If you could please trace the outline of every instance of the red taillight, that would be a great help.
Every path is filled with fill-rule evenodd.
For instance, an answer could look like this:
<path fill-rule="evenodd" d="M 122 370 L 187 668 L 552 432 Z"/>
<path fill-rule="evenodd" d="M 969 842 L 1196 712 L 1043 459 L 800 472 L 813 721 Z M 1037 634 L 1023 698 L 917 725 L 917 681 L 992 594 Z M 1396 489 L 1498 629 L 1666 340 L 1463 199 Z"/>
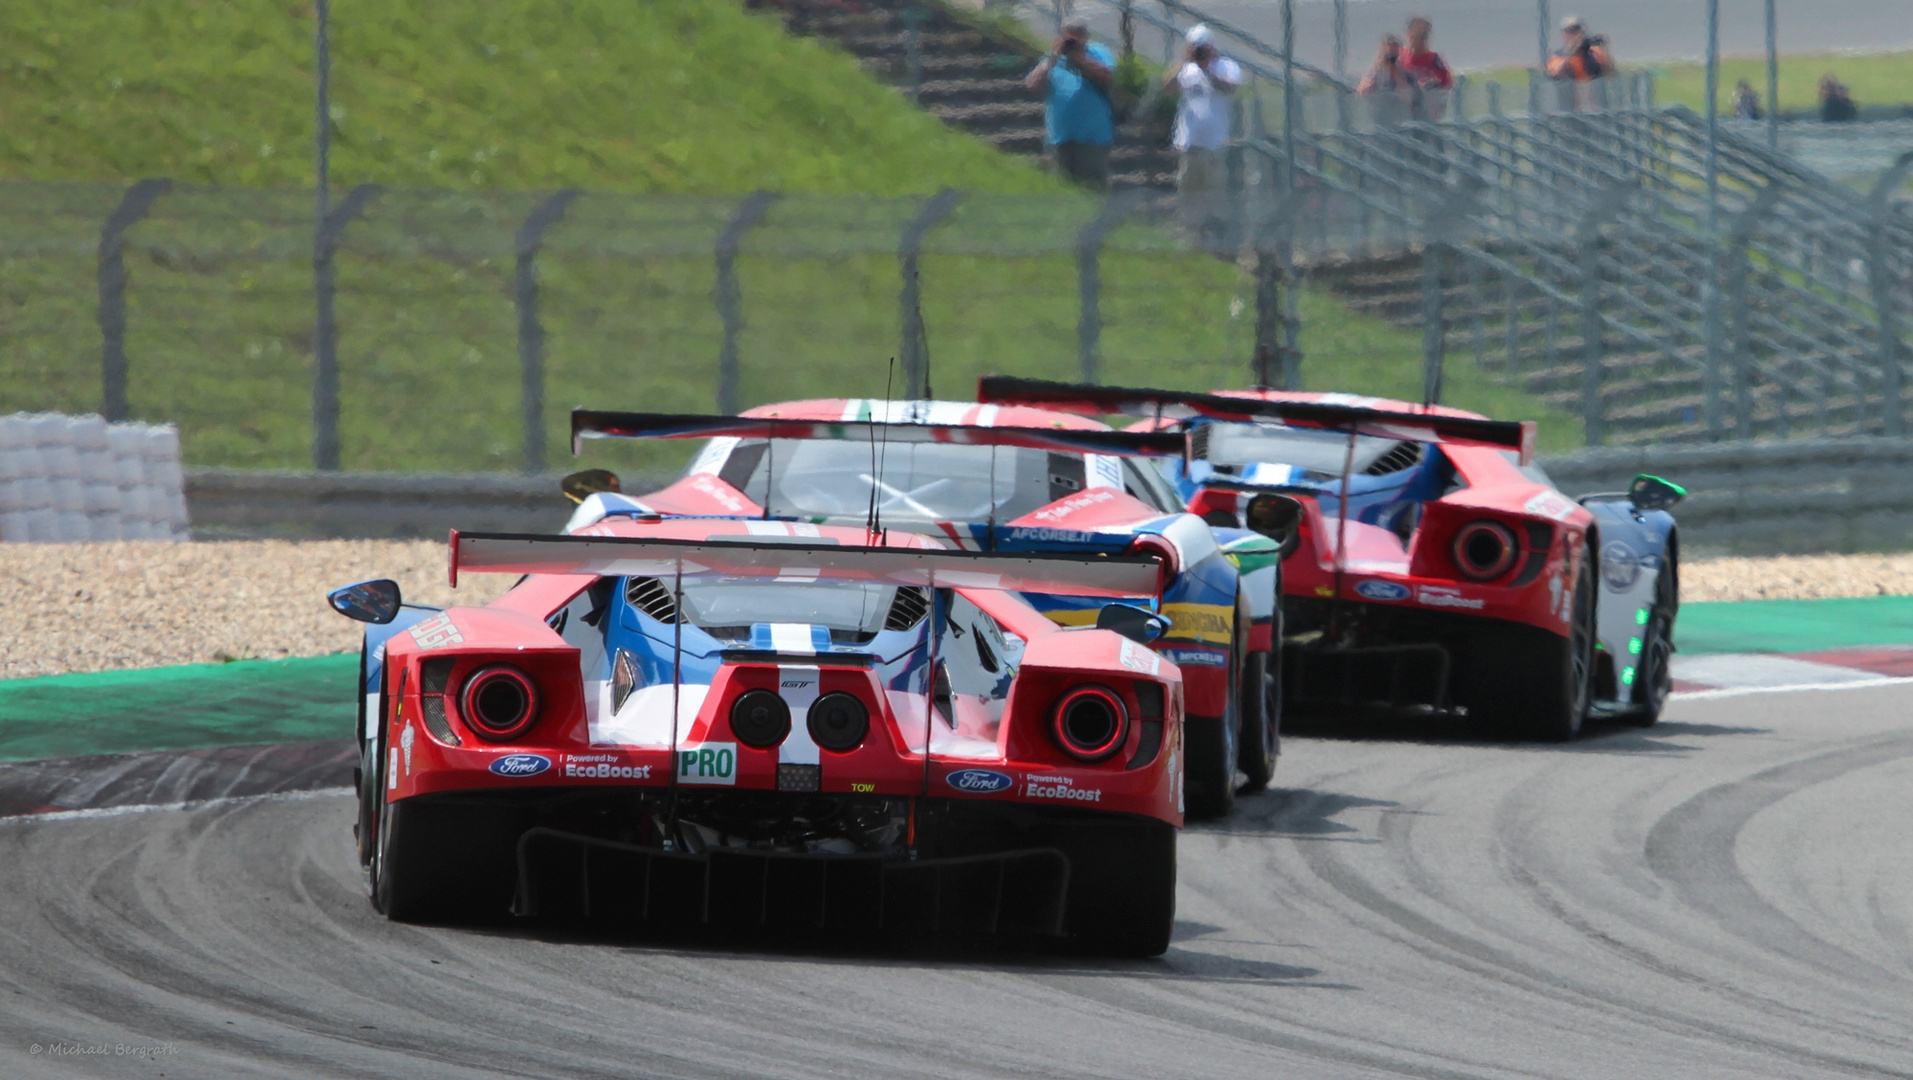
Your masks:
<path fill-rule="evenodd" d="M 1475 581 L 1488 581 L 1504 576 L 1513 568 L 1517 555 L 1516 539 L 1511 530 L 1498 522 L 1483 519 L 1467 523 L 1457 530 L 1452 548 L 1455 565 L 1462 576 Z"/>
<path fill-rule="evenodd" d="M 540 702 L 536 685 L 525 672 L 511 665 L 497 664 L 481 668 L 467 678 L 459 698 L 461 716 L 468 727 L 481 738 L 491 742 L 506 742 L 522 736 L 537 720 Z"/>
<path fill-rule="evenodd" d="M 1121 697 L 1114 691 L 1103 686 L 1087 685 L 1068 690 L 1056 703 L 1051 716 L 1051 734 L 1060 748 L 1072 758 L 1085 763 L 1094 763 L 1107 759 L 1119 750 L 1128 736 L 1129 717 Z"/>

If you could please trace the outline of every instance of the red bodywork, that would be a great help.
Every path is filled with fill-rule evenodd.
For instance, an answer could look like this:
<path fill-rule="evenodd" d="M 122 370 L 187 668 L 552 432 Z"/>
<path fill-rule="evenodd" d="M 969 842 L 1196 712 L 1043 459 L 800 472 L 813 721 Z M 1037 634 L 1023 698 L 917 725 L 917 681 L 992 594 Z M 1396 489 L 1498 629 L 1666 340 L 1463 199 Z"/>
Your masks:
<path fill-rule="evenodd" d="M 1012 528 L 1085 530 L 1131 526 L 1161 518 L 1164 512 L 1120 490 L 1094 487 L 1059 500 L 1003 524 Z M 630 496 L 636 501 L 663 514 L 762 516 L 765 509 L 715 474 L 701 472 L 685 476 L 654 493 Z M 1090 431 L 1108 430 L 1108 424 L 1082 416 L 1026 406 L 977 404 L 947 422 L 969 425 L 1032 428 L 1046 427 Z M 1226 713 L 1232 669 L 1225 665 L 1192 665 L 1182 672 L 1189 710 L 1197 716 L 1220 716 Z M 744 411 L 740 416 L 821 421 L 843 420 L 847 399 L 808 399 L 761 406 Z M 1169 634 L 1150 646 L 1156 650 L 1203 648 L 1213 643 L 1185 638 L 1173 626 Z M 1248 647 L 1252 652 L 1271 649 L 1270 625 L 1266 621 L 1250 628 Z M 1170 572 L 1177 571 L 1168 542 L 1151 534 L 1138 539 L 1140 553 L 1161 552 L 1171 560 Z M 959 546 L 964 542 L 957 529 L 945 526 L 945 535 Z"/>
<path fill-rule="evenodd" d="M 1465 485 L 1423 504 L 1420 520 L 1405 542 L 1388 528 L 1324 515 L 1316 499 L 1291 488 L 1284 492 L 1300 499 L 1304 512 L 1300 546 L 1283 567 L 1284 596 L 1415 608 L 1523 623 L 1566 636 L 1571 616 L 1573 583 L 1586 555 L 1585 537 L 1594 519 L 1588 511 L 1553 488 L 1529 478 L 1499 450 L 1478 446 L 1443 444 L 1441 449 Z M 1484 520 L 1507 526 L 1518 542 L 1515 557 L 1507 570 L 1488 581 L 1470 580 L 1460 572 L 1453 549 L 1457 529 Z M 1479 414 L 1451 408 L 1345 395 L 1274 391 L 1216 391 L 1217 396 L 1355 405 L 1406 414 L 1479 418 Z M 1199 515 L 1219 510 L 1239 517 L 1254 493 L 1207 486 L 1191 498 L 1190 510 Z M 1142 421 L 1140 430 L 1153 429 L 1154 421 Z"/>
<path fill-rule="evenodd" d="M 947 736 L 967 746 L 961 757 L 934 748 L 925 768 L 925 696 L 883 689 L 873 668 L 817 655 L 821 693 L 844 691 L 859 698 L 870 712 L 870 732 L 859 746 L 841 753 L 821 748 L 821 792 L 846 795 L 917 796 L 1058 805 L 1140 815 L 1181 826 L 1182 675 L 1175 665 L 1109 630 L 1059 628 L 1010 591 L 956 589 L 1026 646 L 1000 722 L 957 699 Z M 387 641 L 381 709 L 387 753 L 387 801 L 434 793 L 554 787 L 671 788 L 674 760 L 671 746 L 592 745 L 587 721 L 579 653 L 546 622 L 598 579 L 587 575 L 532 574 L 490 606 L 450 608 Z M 778 750 L 745 747 L 731 732 L 729 716 L 734 698 L 752 688 L 777 689 L 782 660 L 724 662 L 679 740 L 678 763 L 692 771 L 683 786 L 696 785 L 698 744 L 735 744 L 734 782 L 725 791 L 777 791 Z M 519 666 L 535 680 L 542 698 L 541 714 L 524 736 L 507 744 L 485 743 L 460 716 L 459 689 L 470 672 L 500 662 Z M 1090 765 L 1071 759 L 1047 733 L 1053 703 L 1069 689 L 1086 684 L 1110 688 L 1123 697 L 1131 715 L 1123 747 L 1106 761 Z M 736 521 L 617 518 L 591 527 L 595 535 L 700 540 L 737 533 Z M 903 532 L 875 539 L 858 528 L 789 526 L 845 544 L 937 549 L 938 542 Z M 645 502 L 722 498 L 730 488 L 711 477 L 692 476 Z M 1009 777 L 1010 785 L 995 791 L 967 790 L 950 777 L 976 769 Z M 441 695 L 426 694 L 424 664 L 445 658 L 455 661 Z M 1153 683 L 1162 706 L 1160 718 L 1146 717 L 1136 686 Z M 427 709 L 442 712 L 459 745 L 431 734 Z M 535 772 L 498 765 L 516 754 L 549 762 Z M 1160 724 L 1153 754 L 1146 748 L 1148 724 Z"/>

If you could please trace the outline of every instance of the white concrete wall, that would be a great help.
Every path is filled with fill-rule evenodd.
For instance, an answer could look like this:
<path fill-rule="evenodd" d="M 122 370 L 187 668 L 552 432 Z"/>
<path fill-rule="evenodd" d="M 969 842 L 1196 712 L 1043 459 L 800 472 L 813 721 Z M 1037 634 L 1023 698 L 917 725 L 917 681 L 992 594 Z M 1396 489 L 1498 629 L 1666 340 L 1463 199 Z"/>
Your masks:
<path fill-rule="evenodd" d="M 187 540 L 189 531 L 176 429 L 170 425 L 110 424 L 97 415 L 74 417 L 51 413 L 0 415 L 0 542 L 65 542 L 127 540 Z"/>

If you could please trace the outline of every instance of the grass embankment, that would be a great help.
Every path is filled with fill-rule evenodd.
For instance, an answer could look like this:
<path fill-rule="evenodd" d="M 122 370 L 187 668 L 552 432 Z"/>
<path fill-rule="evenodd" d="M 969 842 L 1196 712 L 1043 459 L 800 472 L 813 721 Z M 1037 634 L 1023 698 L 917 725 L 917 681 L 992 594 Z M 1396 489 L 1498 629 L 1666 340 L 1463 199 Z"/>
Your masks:
<path fill-rule="evenodd" d="M 935 388 L 958 397 L 986 370 L 1065 377 L 1076 371 L 1076 272 L 1072 255 L 1019 253 L 1008 231 L 991 257 L 944 244 L 992 213 L 982 196 L 1062 195 L 1054 179 L 943 126 L 865 76 L 852 59 L 725 0 L 454 3 L 339 1 L 333 5 L 334 179 L 342 187 L 367 182 L 443 193 L 380 197 L 349 230 L 338 263 L 344 459 L 347 469 L 510 470 L 522 460 L 512 236 L 539 196 L 558 187 L 645 195 L 740 194 L 761 188 L 848 196 L 833 209 L 793 199 L 772 209 L 737 261 L 746 324 L 739 342 L 744 402 L 882 392 L 899 325 L 894 237 L 924 194 L 949 185 L 980 193 L 933 236 L 921 272 Z M 94 244 L 126 181 L 167 175 L 184 184 L 275 189 L 238 195 L 176 188 L 128 235 L 130 398 L 137 418 L 178 422 L 189 464 L 292 469 L 309 463 L 312 316 L 308 194 L 312 126 L 310 9 L 262 3 L 0 3 L 0 177 L 95 184 L 90 190 L 0 189 L 0 409 L 92 410 L 99 405 Z M 587 196 L 551 232 L 539 261 L 541 317 L 547 333 L 549 459 L 564 462 L 565 412 L 573 405 L 698 411 L 713 407 L 720 340 L 711 247 L 733 203 L 637 204 Z M 1252 285 L 1238 270 L 1139 228 L 1115 237 L 1104 265 L 1103 379 L 1188 387 L 1242 384 L 1252 343 Z M 1353 315 L 1325 294 L 1304 302 L 1305 372 L 1312 388 L 1413 396 L 1419 387 L 1419 337 Z M 1542 417 L 1548 445 L 1577 445 L 1573 421 L 1490 383 L 1457 357 L 1449 376 L 1452 403 L 1506 416 Z M 822 253 L 857 219 L 883 221 L 884 236 L 841 255 L 791 258 L 782 239 Z M 1036 210 L 1031 229 L 1055 231 L 1087 204 Z M 638 465 L 645 456 L 594 450 L 609 461 Z"/>

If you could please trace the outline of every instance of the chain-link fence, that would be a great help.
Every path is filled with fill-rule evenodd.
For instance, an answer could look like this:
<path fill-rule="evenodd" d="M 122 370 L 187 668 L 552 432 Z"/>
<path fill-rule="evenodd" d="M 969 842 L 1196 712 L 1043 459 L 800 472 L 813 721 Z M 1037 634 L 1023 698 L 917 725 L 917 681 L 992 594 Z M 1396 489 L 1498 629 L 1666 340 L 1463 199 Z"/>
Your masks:
<path fill-rule="evenodd" d="M 1190 242 L 1152 198 L 994 197 L 957 192 L 893 199 L 753 195 L 739 198 L 630 197 L 587 193 L 499 194 L 356 189 L 343 195 L 315 242 L 308 192 L 218 190 L 146 181 L 124 189 L 24 183 L 0 184 L 0 411 L 50 409 L 177 422 L 189 462 L 240 467 L 483 470 L 542 468 L 566 455 L 567 410 L 577 406 L 689 411 L 730 410 L 779 399 L 935 392 L 966 398 L 977 375 L 990 371 L 1202 387 L 1242 383 L 1252 349 L 1251 286 L 1232 260 Z M 329 351 L 314 314 L 330 306 L 337 342 Z M 315 298 L 315 281 L 333 281 L 331 298 Z"/>

